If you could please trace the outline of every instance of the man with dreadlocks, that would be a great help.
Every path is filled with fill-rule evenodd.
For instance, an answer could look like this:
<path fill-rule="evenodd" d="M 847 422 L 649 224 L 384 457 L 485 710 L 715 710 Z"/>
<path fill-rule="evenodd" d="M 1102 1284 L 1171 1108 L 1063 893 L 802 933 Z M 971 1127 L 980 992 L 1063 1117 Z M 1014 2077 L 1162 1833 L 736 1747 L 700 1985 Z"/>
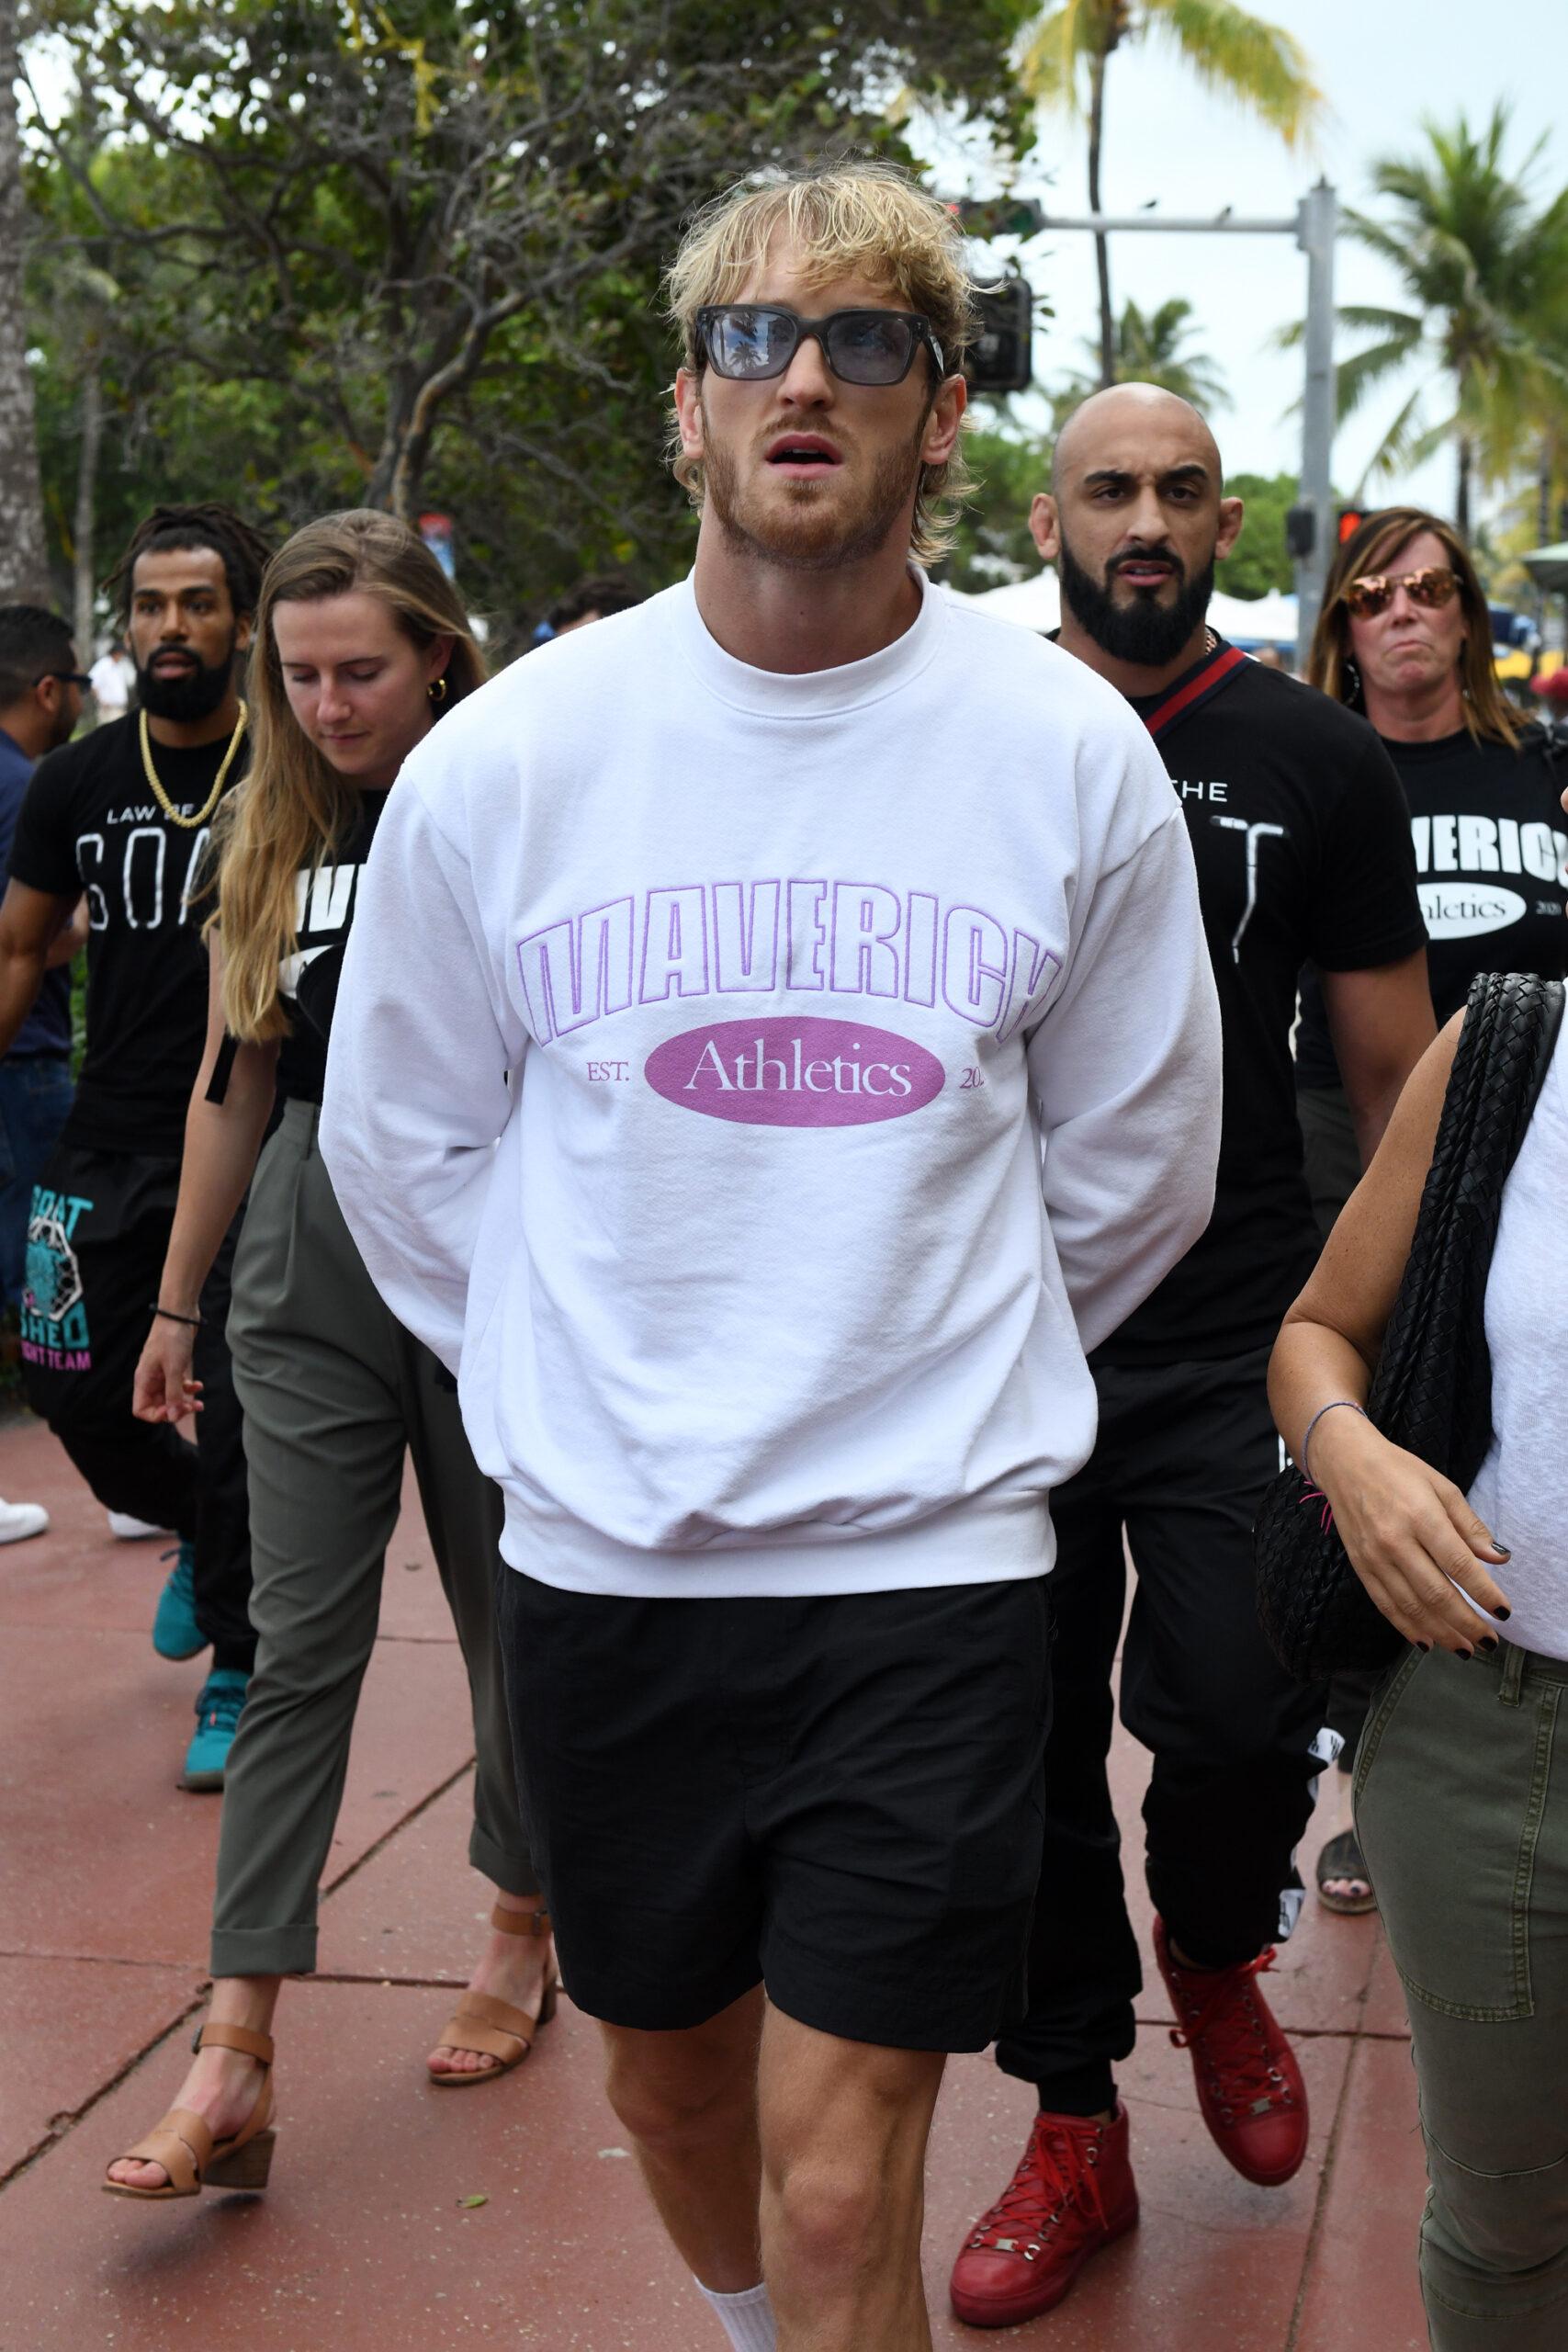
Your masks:
<path fill-rule="evenodd" d="M 177 1193 L 185 1114 L 205 1040 L 207 979 L 190 899 L 218 803 L 244 770 L 246 714 L 237 683 L 269 548 L 225 505 L 158 506 L 139 526 L 115 574 L 136 675 L 138 708 L 46 757 L 33 775 L 17 821 L 0 921 L 0 1056 L 6 1050 L 36 997 L 51 940 L 82 893 L 88 899 L 87 1048 L 73 1107 L 32 1203 L 20 1331 L 28 1395 L 104 1506 L 176 1533 L 177 1561 L 159 1600 L 152 1638 L 160 1656 L 182 1660 L 213 1647 L 181 1786 L 219 1788 L 254 1657 L 244 1459 L 224 1339 L 232 1234 L 202 1298 L 196 1369 L 203 1385 L 197 1444 L 131 1417 L 132 1379 L 158 1290 Z"/>

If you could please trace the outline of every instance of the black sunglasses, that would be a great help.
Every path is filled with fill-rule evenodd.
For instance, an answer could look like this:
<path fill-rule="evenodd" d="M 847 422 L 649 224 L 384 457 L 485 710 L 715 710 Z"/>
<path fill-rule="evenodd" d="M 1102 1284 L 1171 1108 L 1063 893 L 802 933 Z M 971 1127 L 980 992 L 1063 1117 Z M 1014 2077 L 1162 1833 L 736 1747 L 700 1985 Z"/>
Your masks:
<path fill-rule="evenodd" d="M 804 340 L 817 341 L 832 373 L 841 380 L 862 386 L 891 386 L 904 380 L 919 348 L 929 350 L 939 380 L 946 374 L 942 350 L 927 318 L 919 314 L 879 309 L 845 310 L 818 319 L 804 319 L 787 309 L 755 305 L 711 305 L 696 311 L 695 350 L 699 365 L 705 359 L 716 374 L 730 380 L 761 381 L 783 376 Z"/>
<path fill-rule="evenodd" d="M 35 684 L 51 678 L 76 686 L 85 692 L 90 689 L 92 683 L 90 676 L 84 673 L 56 670 L 47 670 L 33 681 Z"/>

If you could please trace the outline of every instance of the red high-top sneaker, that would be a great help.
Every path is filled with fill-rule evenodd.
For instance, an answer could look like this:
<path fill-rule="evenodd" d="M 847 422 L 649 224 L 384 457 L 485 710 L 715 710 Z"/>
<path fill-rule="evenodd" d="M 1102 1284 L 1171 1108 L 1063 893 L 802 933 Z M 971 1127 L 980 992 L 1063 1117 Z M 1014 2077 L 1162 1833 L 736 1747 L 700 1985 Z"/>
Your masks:
<path fill-rule="evenodd" d="M 1045 2312 L 1062 2301 L 1085 2261 L 1137 2224 L 1139 2207 L 1129 2158 L 1127 2109 L 1120 2104 L 1111 2124 L 1044 2111 L 1037 2115 L 1024 2154 L 1004 2196 L 982 2217 L 954 2265 L 951 2281 L 952 2308 L 958 2319 L 976 2326 L 1008 2326 Z"/>
<path fill-rule="evenodd" d="M 1273 1948 L 1248 1962 L 1215 1971 L 1182 1968 L 1171 1958 L 1165 1925 L 1156 1917 L 1154 1929 L 1156 1960 L 1179 2022 L 1170 2040 L 1190 2052 L 1202 2118 L 1221 2152 L 1242 2176 L 1259 2186 L 1281 2186 L 1295 2175 L 1306 2154 L 1309 2130 L 1308 2099 L 1292 2050 L 1260 1990 L 1258 1978 L 1273 1965 Z"/>

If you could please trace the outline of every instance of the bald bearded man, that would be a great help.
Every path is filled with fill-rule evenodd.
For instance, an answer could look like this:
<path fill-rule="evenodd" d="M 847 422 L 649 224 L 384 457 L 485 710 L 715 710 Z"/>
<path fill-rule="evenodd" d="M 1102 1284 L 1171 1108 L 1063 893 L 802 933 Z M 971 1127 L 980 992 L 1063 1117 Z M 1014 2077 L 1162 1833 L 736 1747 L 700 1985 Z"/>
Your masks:
<path fill-rule="evenodd" d="M 1011 2186 L 972 2232 L 953 2272 L 953 2311 L 975 2325 L 1012 2325 L 1059 2302 L 1085 2261 L 1135 2223 L 1138 2201 L 1113 2066 L 1132 2052 L 1142 1968 L 1126 1904 L 1106 1765 L 1112 1725 L 1111 1669 L 1124 1614 L 1124 1534 L 1137 1575 L 1120 1683 L 1123 1723 L 1155 1758 L 1144 1814 L 1156 1952 L 1209 2131 L 1235 2170 L 1264 2187 L 1288 2181 L 1305 2156 L 1309 2115 L 1300 2071 L 1258 1982 L 1301 1907 L 1294 1849 L 1308 1819 L 1323 1741 L 1323 1693 L 1291 1684 L 1263 1642 L 1255 1607 L 1250 1532 L 1259 1497 L 1280 1460 L 1263 1382 L 1270 1343 L 1317 1250 L 1297 1123 L 1290 1049 L 1300 967 L 1317 965 L 1364 1156 L 1370 1156 L 1409 1070 L 1435 1033 L 1404 797 L 1386 753 L 1364 720 L 1224 643 L 1205 622 L 1216 569 L 1244 526 L 1208 425 L 1189 403 L 1149 385 L 1096 394 L 1074 413 L 1057 440 L 1051 489 L 1034 498 L 1031 528 L 1062 582 L 1061 644 L 1122 691 L 1156 738 L 1189 825 L 1224 1026 L 1224 1123 L 1215 1210 L 1205 1236 L 1091 1361 L 1100 1396 L 1100 1441 L 1089 1467 L 1053 1496 L 1055 1699 L 1047 1755 L 1045 1852 L 1030 1958 L 1029 2016 L 997 2046 L 999 2065 L 1035 2086 L 1040 2109 Z"/>

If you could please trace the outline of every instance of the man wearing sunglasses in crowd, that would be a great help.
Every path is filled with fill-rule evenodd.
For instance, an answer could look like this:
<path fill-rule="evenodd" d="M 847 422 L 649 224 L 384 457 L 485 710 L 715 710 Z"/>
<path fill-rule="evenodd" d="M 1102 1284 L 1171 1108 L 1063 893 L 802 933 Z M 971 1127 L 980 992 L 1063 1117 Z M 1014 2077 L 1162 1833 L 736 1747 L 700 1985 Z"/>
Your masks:
<path fill-rule="evenodd" d="M 1439 1026 L 1462 1007 L 1478 971 L 1512 971 L 1560 978 L 1568 967 L 1566 835 L 1558 799 L 1568 772 L 1556 729 L 1519 720 L 1496 681 L 1487 600 L 1469 553 L 1450 523 L 1424 510 L 1398 506 L 1368 516 L 1341 548 L 1331 569 L 1308 668 L 1313 684 L 1369 718 L 1393 760 L 1408 802 L 1422 907 L 1428 933 L 1431 990 Z M 1304 974 L 1296 1047 L 1298 1100 L 1314 1209 L 1325 1235 L 1359 1180 L 1367 1153 L 1349 1112 L 1317 975 Z M 1349 1773 L 1375 1677 L 1348 1675 L 1335 1679 L 1326 1720 L 1340 1740 L 1339 1825 L 1318 1856 L 1320 1898 L 1336 1912 L 1368 1912 L 1377 1902 L 1349 1816 Z"/>
<path fill-rule="evenodd" d="M 547 646 L 461 705 L 404 768 L 370 861 L 337 1007 L 321 1136 L 346 1218 L 393 1311 L 457 1369 L 468 1434 L 508 1499 L 500 1601 L 519 1769 L 571 1997 L 604 2027 L 612 2099 L 666 2226 L 734 2347 L 766 2352 L 918 2352 L 931 2342 L 919 2269 L 924 2146 L 946 2052 L 983 2048 L 1007 2017 L 1038 1877 L 1051 1491 L 1089 1452 L 1095 1404 L 1085 1357 L 1154 1287 L 1206 1222 L 1217 1136 L 1218 1025 L 1186 834 L 1159 761 L 1126 705 L 1078 663 L 930 588 L 923 571 L 951 530 L 974 305 L 959 230 L 947 211 L 891 167 L 848 165 L 737 188 L 694 222 L 674 266 L 676 471 L 702 504 L 694 573 L 676 589 Z"/>
<path fill-rule="evenodd" d="M 1208 2130 L 1231 2165 L 1259 2187 L 1290 2180 L 1306 2155 L 1309 2113 L 1301 2072 L 1258 1984 L 1303 1900 L 1293 1854 L 1313 1807 L 1325 1693 L 1294 1685 L 1269 1652 L 1257 1620 L 1251 1533 L 1257 1503 L 1280 1463 L 1264 1379 L 1272 1340 L 1317 1250 L 1296 1114 L 1290 1045 L 1301 965 L 1314 959 L 1359 1130 L 1370 1150 L 1434 1029 L 1408 830 L 1397 779 L 1371 729 L 1306 686 L 1248 660 L 1206 625 L 1215 570 L 1242 530 L 1242 502 L 1225 496 L 1214 436 L 1189 403 L 1152 386 L 1130 384 L 1092 396 L 1066 423 L 1031 520 L 1041 554 L 1060 571 L 1063 646 L 1121 691 L 1156 742 L 1191 839 L 1224 1031 L 1224 1122 L 1214 1215 L 1200 1243 L 1096 1351 L 1099 1442 L 1088 1469 L 1055 1499 L 1055 1706 L 1047 1754 L 1043 1889 L 1032 1936 L 1029 2015 L 999 2038 L 998 2064 L 1034 2087 L 1039 2109 L 1012 2184 L 972 2232 L 953 2272 L 954 2310 L 978 2325 L 1022 2322 L 1059 2302 L 1086 2260 L 1137 2222 L 1129 2123 L 1113 2069 L 1133 2052 L 1142 1963 L 1128 1914 L 1108 1775 L 1113 1663 L 1123 1629 L 1124 1539 L 1137 1574 L 1120 1678 L 1122 1722 L 1155 1759 L 1144 1812 L 1156 1957 Z"/>

